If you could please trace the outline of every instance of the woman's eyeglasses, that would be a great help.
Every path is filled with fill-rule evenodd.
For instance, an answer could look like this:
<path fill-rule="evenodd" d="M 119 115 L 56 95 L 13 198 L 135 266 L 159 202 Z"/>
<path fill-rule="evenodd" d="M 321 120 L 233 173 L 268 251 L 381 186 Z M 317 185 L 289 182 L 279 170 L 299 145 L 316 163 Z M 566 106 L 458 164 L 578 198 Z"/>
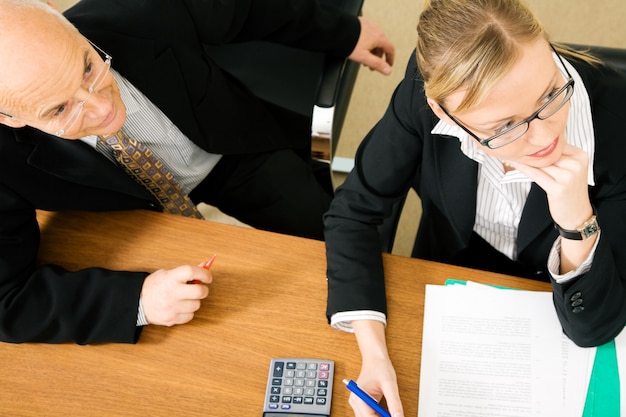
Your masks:
<path fill-rule="evenodd" d="M 560 110 L 569 100 L 573 93 L 574 85 L 574 81 L 563 61 L 552 45 L 551 46 L 562 65 L 568 77 L 566 84 L 550 97 L 537 111 L 527 118 L 517 123 L 486 139 L 481 139 L 466 127 L 457 119 L 451 115 L 444 107 L 440 105 L 443 112 L 461 128 L 482 145 L 494 149 L 504 146 L 518 139 L 528 131 L 530 122 L 536 119 L 544 120 L 552 116 Z"/>

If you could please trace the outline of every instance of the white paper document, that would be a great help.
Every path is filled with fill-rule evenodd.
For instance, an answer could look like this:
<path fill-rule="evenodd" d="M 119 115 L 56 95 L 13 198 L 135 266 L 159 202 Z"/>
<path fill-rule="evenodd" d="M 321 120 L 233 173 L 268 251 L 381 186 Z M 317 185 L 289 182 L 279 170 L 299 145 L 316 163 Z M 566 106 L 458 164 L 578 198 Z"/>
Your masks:
<path fill-rule="evenodd" d="M 581 416 L 594 358 L 595 348 L 579 348 L 564 335 L 554 309 L 551 293 L 499 289 L 472 283 L 464 285 L 437 286 L 427 284 L 424 317 L 418 417 L 531 417 Z"/>

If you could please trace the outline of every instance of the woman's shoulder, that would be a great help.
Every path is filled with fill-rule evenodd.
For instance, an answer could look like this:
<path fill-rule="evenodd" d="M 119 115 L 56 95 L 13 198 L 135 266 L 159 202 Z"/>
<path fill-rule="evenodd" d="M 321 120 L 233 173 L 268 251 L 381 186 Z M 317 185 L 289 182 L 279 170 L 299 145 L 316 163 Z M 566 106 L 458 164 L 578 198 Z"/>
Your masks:
<path fill-rule="evenodd" d="M 416 63 L 414 51 L 409 58 L 405 71 L 403 79 L 400 81 L 392 95 L 390 104 L 388 111 L 391 116 L 410 130 L 415 130 L 421 137 L 426 131 L 430 132 L 438 120 L 428 105 L 424 90 L 424 81 Z"/>
<path fill-rule="evenodd" d="M 586 88 L 587 88 L 591 97 L 597 90 L 610 89 L 626 90 L 626 73 L 614 65 L 610 62 L 602 61 L 599 63 L 592 63 L 570 58 L 570 61 L 581 77 Z"/>

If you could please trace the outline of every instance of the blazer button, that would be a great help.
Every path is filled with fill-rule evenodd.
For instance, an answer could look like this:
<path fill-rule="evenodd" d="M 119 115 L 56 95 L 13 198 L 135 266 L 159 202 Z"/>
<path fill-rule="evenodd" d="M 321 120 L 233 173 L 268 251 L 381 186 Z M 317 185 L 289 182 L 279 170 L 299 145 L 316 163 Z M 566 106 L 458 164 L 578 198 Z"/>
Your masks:
<path fill-rule="evenodd" d="M 583 299 L 581 298 L 577 298 L 579 299 L 574 300 L 571 304 L 572 307 L 575 307 L 581 305 L 583 303 Z"/>
<path fill-rule="evenodd" d="M 577 306 L 572 309 L 572 312 L 576 314 L 582 312 L 584 310 L 584 306 Z"/>
<path fill-rule="evenodd" d="M 572 302 L 578 299 L 582 296 L 582 293 L 579 291 L 575 293 L 571 296 L 570 301 L 572 301 Z"/>

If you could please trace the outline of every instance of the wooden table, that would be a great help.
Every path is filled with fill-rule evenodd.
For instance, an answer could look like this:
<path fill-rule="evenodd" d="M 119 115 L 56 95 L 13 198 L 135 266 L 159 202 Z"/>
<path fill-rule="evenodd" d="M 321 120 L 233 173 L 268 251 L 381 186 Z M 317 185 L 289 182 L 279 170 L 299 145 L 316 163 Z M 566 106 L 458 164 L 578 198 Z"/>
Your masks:
<path fill-rule="evenodd" d="M 0 415 L 23 416 L 226 416 L 251 417 L 261 415 L 269 362 L 272 357 L 308 357 L 333 359 L 336 367 L 331 416 L 353 416 L 347 402 L 348 392 L 339 381 L 344 378 L 357 378 L 360 368 L 360 355 L 353 335 L 331 329 L 326 320 L 325 248 L 322 242 L 215 223 L 144 211 L 108 213 L 37 213 L 43 235 L 38 262 L 58 264 L 71 270 L 92 266 L 123 270 L 151 271 L 186 264 L 197 264 L 217 252 L 218 257 L 212 268 L 214 279 L 209 295 L 191 323 L 170 328 L 147 325 L 137 345 L 112 344 L 90 345 L 0 344 Z M 416 416 L 417 406 L 425 283 L 442 284 L 448 277 L 535 290 L 550 290 L 547 284 L 393 255 L 385 255 L 389 316 L 387 335 L 390 354 L 395 364 L 406 416 Z M 136 255 L 101 255 L 109 252 L 114 242 L 129 248 Z"/>

